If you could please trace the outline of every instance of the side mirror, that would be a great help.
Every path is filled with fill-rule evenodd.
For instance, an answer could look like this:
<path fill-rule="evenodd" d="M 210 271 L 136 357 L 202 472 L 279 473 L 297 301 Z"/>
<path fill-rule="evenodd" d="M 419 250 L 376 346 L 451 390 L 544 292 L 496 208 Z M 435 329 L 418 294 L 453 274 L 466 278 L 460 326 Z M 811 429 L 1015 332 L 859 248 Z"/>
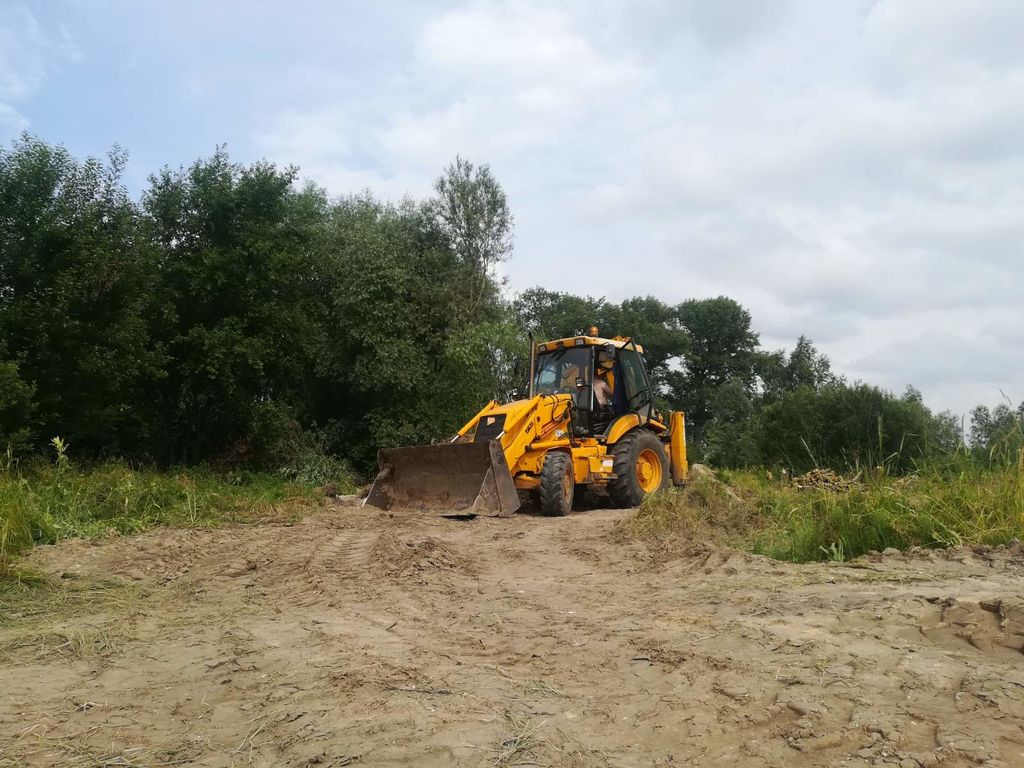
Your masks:
<path fill-rule="evenodd" d="M 585 382 L 583 377 L 577 377 L 575 381 L 575 384 L 577 389 L 581 389 L 585 386 Z"/>

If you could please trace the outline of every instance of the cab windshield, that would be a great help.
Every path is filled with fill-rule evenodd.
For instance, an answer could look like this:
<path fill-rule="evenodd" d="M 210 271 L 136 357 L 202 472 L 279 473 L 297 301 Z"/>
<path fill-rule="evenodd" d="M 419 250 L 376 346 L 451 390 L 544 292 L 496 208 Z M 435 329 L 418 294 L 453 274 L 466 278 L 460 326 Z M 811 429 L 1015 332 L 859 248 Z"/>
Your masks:
<path fill-rule="evenodd" d="M 534 383 L 534 394 L 547 395 L 565 393 L 575 395 L 577 391 L 577 379 L 582 379 L 585 386 L 591 383 L 591 347 L 573 347 L 555 350 L 538 355 Z"/>

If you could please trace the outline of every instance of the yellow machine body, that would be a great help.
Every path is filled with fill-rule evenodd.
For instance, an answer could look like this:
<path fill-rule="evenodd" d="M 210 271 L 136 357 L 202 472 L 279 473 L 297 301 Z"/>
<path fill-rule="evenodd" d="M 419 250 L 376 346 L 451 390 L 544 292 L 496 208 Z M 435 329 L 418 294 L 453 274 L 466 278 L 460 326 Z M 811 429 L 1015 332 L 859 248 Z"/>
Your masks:
<path fill-rule="evenodd" d="M 647 494 L 666 486 L 669 480 L 678 485 L 686 482 L 687 470 L 684 415 L 673 411 L 665 421 L 650 407 L 616 416 L 599 434 L 580 435 L 576 424 L 573 395 L 564 393 L 541 394 L 503 404 L 492 400 L 470 419 L 449 443 L 380 450 L 378 457 L 379 472 L 365 503 L 387 508 L 391 506 L 433 508 L 452 513 L 495 515 L 510 515 L 520 506 L 518 491 L 530 491 L 541 488 L 545 463 L 552 452 L 563 453 L 573 485 L 603 485 L 615 480 L 623 469 L 621 461 L 617 472 L 615 448 L 621 441 L 641 430 L 657 439 L 644 436 L 646 452 L 624 471 L 636 472 L 638 486 Z M 627 339 L 578 336 L 537 344 L 536 352 L 542 354 L 561 348 L 594 346 L 621 349 L 632 343 Z M 651 455 L 652 451 L 662 451 L 663 461 Z M 632 345 L 639 355 L 643 348 Z"/>

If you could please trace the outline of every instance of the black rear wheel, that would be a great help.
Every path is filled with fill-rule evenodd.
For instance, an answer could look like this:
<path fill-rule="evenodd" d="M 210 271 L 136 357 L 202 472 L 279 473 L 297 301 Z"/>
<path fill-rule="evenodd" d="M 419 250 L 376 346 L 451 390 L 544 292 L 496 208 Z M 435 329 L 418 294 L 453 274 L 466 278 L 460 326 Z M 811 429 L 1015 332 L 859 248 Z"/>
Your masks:
<path fill-rule="evenodd" d="M 558 451 L 549 451 L 545 456 L 542 468 L 539 492 L 540 500 L 540 507 L 542 514 L 550 516 L 563 516 L 569 514 L 572 508 L 575 486 L 571 458 L 568 454 Z"/>
<path fill-rule="evenodd" d="M 667 487 L 669 479 L 669 464 L 663 443 L 651 432 L 644 428 L 637 428 L 623 436 L 612 448 L 613 466 L 616 477 L 608 483 L 609 494 L 616 507 L 625 508 L 638 506 L 647 495 Z"/>

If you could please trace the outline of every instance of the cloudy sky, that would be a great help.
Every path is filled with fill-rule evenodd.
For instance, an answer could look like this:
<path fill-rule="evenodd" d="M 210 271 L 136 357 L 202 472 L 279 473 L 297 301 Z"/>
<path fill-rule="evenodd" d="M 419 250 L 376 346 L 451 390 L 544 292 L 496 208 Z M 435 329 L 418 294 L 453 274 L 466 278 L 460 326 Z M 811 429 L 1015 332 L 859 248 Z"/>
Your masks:
<path fill-rule="evenodd" d="M 381 196 L 426 195 L 433 179 L 457 153 L 492 167 L 507 191 L 516 216 L 516 250 L 506 269 L 513 291 L 536 285 L 617 299 L 649 293 L 667 301 L 726 294 L 748 306 L 766 347 L 790 347 L 801 332 L 813 338 L 843 373 L 900 391 L 913 382 L 934 407 L 964 412 L 977 403 L 1024 398 L 1024 0 L 590 0 L 419 2 L 256 1 L 0 0 L 0 141 L 27 130 L 82 155 L 104 153 L 116 142 L 131 153 L 127 182 L 137 192 L 150 170 L 185 164 L 225 142 L 236 160 L 268 159 L 300 165 L 304 174 L 338 194 L 372 188 Z"/>

